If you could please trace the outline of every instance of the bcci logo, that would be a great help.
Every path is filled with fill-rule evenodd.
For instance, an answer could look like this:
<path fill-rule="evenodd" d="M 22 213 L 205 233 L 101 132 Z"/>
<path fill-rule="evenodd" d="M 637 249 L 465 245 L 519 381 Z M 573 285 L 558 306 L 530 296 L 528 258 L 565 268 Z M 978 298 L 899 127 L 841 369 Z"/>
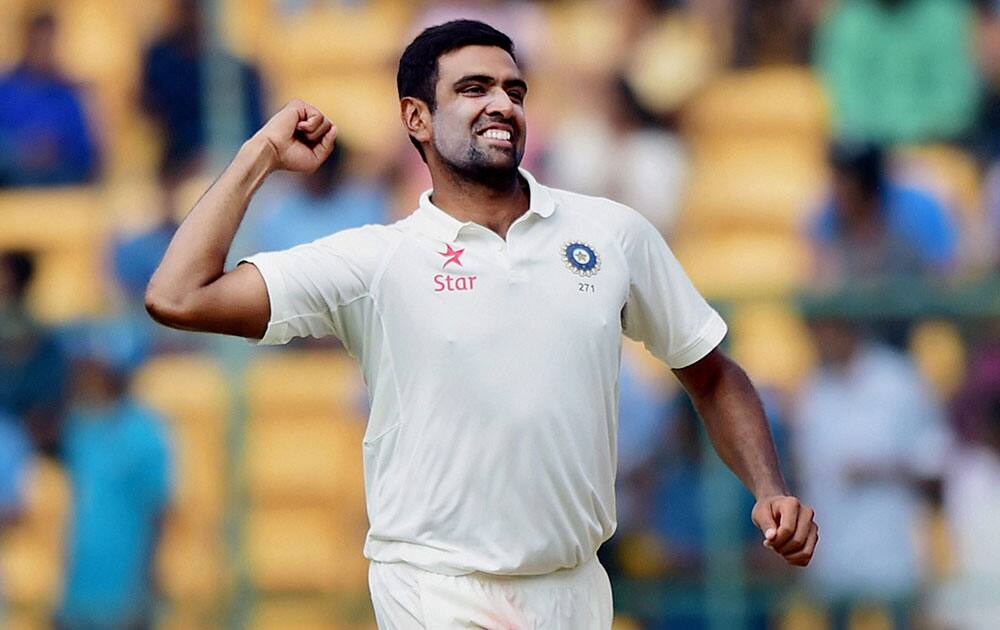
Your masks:
<path fill-rule="evenodd" d="M 572 241 L 565 244 L 562 249 L 562 259 L 566 267 L 575 274 L 585 277 L 595 276 L 600 269 L 601 264 L 600 257 L 590 245 L 576 241 Z"/>

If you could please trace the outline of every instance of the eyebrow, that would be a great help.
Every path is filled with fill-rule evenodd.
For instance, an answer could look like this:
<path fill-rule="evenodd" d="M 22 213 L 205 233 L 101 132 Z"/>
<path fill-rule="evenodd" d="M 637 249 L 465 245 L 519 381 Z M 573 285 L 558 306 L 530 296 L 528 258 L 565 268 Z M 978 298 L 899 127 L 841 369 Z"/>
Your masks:
<path fill-rule="evenodd" d="M 464 83 L 472 83 L 495 84 L 496 80 L 492 76 L 480 74 L 472 74 L 461 77 L 452 84 L 457 87 Z M 527 83 L 521 79 L 509 79 L 502 82 L 501 86 L 505 88 L 514 87 L 520 88 L 526 92 L 528 89 Z"/>

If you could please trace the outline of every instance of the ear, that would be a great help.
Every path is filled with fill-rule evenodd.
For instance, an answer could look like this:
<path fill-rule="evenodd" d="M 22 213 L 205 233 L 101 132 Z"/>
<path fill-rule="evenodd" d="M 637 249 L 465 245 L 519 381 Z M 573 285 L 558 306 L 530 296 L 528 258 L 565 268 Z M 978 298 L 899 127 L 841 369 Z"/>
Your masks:
<path fill-rule="evenodd" d="M 400 100 L 400 111 L 401 119 L 407 130 L 409 135 L 419 142 L 423 143 L 430 142 L 432 134 L 432 116 L 429 108 L 423 100 L 413 97 L 405 97 Z"/>

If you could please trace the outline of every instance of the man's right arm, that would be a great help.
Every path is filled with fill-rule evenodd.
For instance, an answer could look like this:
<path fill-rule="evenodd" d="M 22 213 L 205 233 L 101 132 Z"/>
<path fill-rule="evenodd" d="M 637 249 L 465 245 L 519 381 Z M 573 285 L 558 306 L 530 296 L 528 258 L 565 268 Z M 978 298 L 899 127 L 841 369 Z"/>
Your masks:
<path fill-rule="evenodd" d="M 297 100 L 289 103 L 244 144 L 228 167 L 197 203 L 178 229 L 147 288 L 145 299 L 146 309 L 157 322 L 179 329 L 235 335 L 251 338 L 262 338 L 268 325 L 270 310 L 267 288 L 259 271 L 251 264 L 240 265 L 226 273 L 224 262 L 251 198 L 267 176 L 275 170 L 310 172 L 316 169 L 332 152 L 336 129 L 316 108 Z"/>

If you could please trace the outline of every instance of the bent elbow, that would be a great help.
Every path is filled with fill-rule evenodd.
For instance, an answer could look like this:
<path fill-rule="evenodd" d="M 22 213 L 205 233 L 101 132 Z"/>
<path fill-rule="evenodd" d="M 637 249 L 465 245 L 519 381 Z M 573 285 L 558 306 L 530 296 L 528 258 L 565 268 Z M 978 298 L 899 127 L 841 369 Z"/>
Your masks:
<path fill-rule="evenodd" d="M 175 300 L 170 299 L 151 284 L 147 287 L 144 297 L 144 305 L 145 309 L 152 319 L 158 323 L 173 328 L 183 328 L 186 320 L 184 308 Z"/>

